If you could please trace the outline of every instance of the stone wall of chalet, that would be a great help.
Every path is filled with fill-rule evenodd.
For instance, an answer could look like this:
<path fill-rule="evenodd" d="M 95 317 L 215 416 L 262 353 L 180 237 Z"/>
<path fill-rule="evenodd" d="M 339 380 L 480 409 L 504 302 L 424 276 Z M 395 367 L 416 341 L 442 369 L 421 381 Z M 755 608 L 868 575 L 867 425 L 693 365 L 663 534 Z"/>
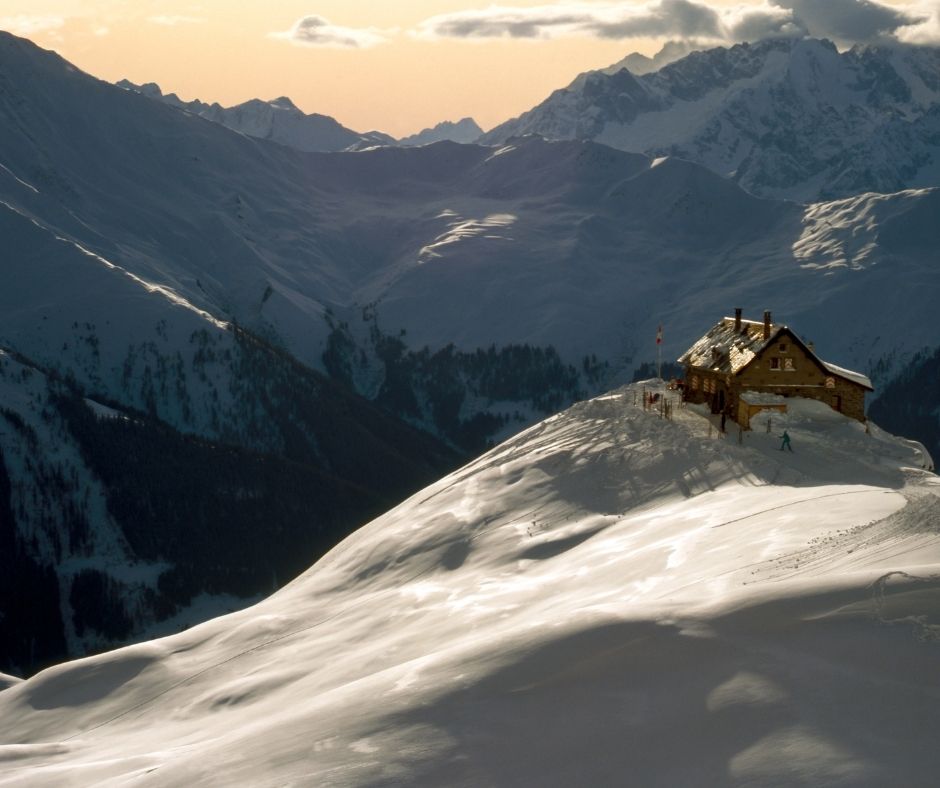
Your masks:
<path fill-rule="evenodd" d="M 695 368 L 688 370 L 686 378 L 686 399 L 691 402 L 708 404 L 715 413 L 726 407 L 734 416 L 739 413 L 739 395 L 741 391 L 752 390 L 790 396 L 799 396 L 819 400 L 850 417 L 865 422 L 864 401 L 866 389 L 851 381 L 831 374 L 800 346 L 785 335 L 763 350 L 749 366 L 736 376 Z"/>

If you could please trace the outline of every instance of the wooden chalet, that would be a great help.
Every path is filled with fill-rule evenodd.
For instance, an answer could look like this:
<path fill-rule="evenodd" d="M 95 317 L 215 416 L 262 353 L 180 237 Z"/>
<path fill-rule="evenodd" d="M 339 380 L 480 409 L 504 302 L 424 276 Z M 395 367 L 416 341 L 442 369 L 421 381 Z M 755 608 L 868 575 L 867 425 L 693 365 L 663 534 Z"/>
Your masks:
<path fill-rule="evenodd" d="M 685 366 L 684 397 L 689 402 L 709 404 L 713 413 L 725 412 L 746 429 L 753 414 L 768 407 L 778 410 L 785 409 L 785 398 L 795 396 L 819 400 L 850 417 L 865 422 L 865 394 L 873 390 L 870 379 L 865 375 L 845 369 L 824 361 L 786 325 L 772 323 L 770 311 L 765 312 L 763 322 L 742 319 L 742 309 L 736 309 L 734 318 L 724 317 L 677 360 Z"/>

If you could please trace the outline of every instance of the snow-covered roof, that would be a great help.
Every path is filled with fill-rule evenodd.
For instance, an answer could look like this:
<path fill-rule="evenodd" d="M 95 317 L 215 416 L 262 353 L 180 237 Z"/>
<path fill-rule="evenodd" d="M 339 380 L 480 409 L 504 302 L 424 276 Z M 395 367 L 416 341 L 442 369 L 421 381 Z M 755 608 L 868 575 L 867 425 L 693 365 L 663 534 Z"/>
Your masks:
<path fill-rule="evenodd" d="M 771 324 L 769 337 L 764 339 L 764 323 L 760 321 L 742 319 L 740 332 L 735 330 L 735 317 L 724 317 L 678 359 L 679 363 L 710 370 L 718 373 L 737 374 L 758 354 L 768 345 L 773 343 L 781 332 L 785 331 L 830 374 L 846 379 L 873 391 L 873 387 L 869 377 L 861 373 L 846 369 L 822 360 L 791 331 L 783 324 Z"/>
<path fill-rule="evenodd" d="M 765 340 L 763 334 L 763 321 L 741 320 L 741 331 L 735 331 L 735 318 L 726 316 L 694 344 L 678 359 L 679 363 L 712 370 L 716 372 L 735 374 L 748 364 L 785 326 L 778 324 L 771 324 L 770 338 Z"/>
<path fill-rule="evenodd" d="M 874 390 L 870 378 L 863 374 L 837 366 L 828 362 L 819 360 L 826 370 L 834 375 L 839 376 L 856 383 L 872 391 Z"/>

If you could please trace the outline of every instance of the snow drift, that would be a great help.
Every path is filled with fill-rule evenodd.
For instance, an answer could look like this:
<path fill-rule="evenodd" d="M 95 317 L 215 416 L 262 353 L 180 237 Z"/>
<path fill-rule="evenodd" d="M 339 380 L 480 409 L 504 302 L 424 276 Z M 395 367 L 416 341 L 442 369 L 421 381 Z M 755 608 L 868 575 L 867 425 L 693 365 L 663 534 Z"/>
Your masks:
<path fill-rule="evenodd" d="M 806 785 L 926 784 L 940 765 L 933 734 L 939 722 L 940 485 L 923 450 L 852 421 L 817 403 L 794 401 L 786 419 L 720 440 L 704 414 L 677 405 L 672 421 L 639 407 L 639 386 L 584 402 L 531 428 L 423 491 L 354 534 L 293 583 L 260 604 L 174 636 L 52 668 L 0 691 L 0 784 L 177 783 L 511 785 Z M 786 426 L 796 451 L 779 452 L 779 433 Z"/>

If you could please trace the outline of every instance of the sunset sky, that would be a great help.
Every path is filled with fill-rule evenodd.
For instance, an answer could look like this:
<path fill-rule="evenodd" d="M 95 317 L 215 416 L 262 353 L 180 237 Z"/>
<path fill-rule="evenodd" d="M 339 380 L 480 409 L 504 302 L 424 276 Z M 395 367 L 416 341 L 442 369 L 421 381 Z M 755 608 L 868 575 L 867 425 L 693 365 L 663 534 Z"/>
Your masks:
<path fill-rule="evenodd" d="M 377 129 L 398 136 L 469 115 L 486 129 L 533 106 L 581 72 L 610 65 L 631 52 L 655 53 L 665 41 L 691 39 L 713 45 L 796 31 L 831 37 L 843 44 L 889 37 L 929 44 L 937 41 L 940 0 L 563 0 L 506 0 L 497 4 L 468 0 L 137 0 L 0 0 L 0 27 L 55 50 L 91 74 L 110 81 L 157 82 L 165 91 L 230 105 L 252 98 L 291 97 L 304 111 L 328 114 L 357 131 Z"/>

